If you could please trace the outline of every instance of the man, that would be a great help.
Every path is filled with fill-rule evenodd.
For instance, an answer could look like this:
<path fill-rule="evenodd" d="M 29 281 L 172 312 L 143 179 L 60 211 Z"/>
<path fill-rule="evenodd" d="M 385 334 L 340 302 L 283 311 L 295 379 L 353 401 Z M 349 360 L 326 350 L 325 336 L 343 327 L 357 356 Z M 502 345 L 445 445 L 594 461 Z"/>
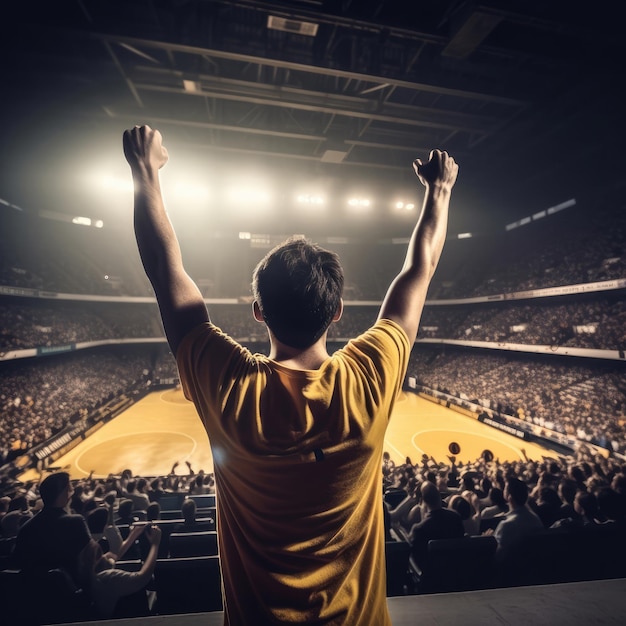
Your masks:
<path fill-rule="evenodd" d="M 425 515 L 422 521 L 412 527 L 409 536 L 409 542 L 412 547 L 412 555 L 419 568 L 424 570 L 427 560 L 427 549 L 429 540 L 460 538 L 464 536 L 465 532 L 462 518 L 457 512 L 443 507 L 441 496 L 436 485 L 429 481 L 424 481 L 420 487 L 421 496 L 425 511 Z"/>
<path fill-rule="evenodd" d="M 258 265 L 253 275 L 254 317 L 268 327 L 270 356 L 253 355 L 212 325 L 200 291 L 183 268 L 180 248 L 162 201 L 158 170 L 169 160 L 159 132 L 143 125 L 124 132 L 124 149 L 135 183 L 135 231 L 142 262 L 155 291 L 168 342 L 177 360 L 184 393 L 192 399 L 207 431 L 213 450 L 225 620 L 229 626 L 303 623 L 384 626 L 390 624 L 385 595 L 384 532 L 380 467 L 385 430 L 402 383 L 429 285 L 445 241 L 449 200 L 459 167 L 446 152 L 432 151 L 428 162 L 417 160 L 412 164 L 426 191 L 422 213 L 411 237 L 404 266 L 387 293 L 375 326 L 331 357 L 326 350 L 327 327 L 342 316 L 343 271 L 336 255 L 302 239 L 291 239 L 269 253 Z"/>
<path fill-rule="evenodd" d="M 133 480 L 129 480 L 126 486 L 126 490 L 125 497 L 133 502 L 133 511 L 146 511 L 150 503 L 148 495 L 143 492 L 146 483 L 145 479 L 140 479 L 137 481 Z"/>
<path fill-rule="evenodd" d="M 95 543 L 90 534 L 85 520 L 82 515 L 69 514 L 66 509 L 72 494 L 72 487 L 69 475 L 65 471 L 49 475 L 43 480 L 39 488 L 44 508 L 21 527 L 16 540 L 15 555 L 18 566 L 22 569 L 30 572 L 45 571 L 56 568 L 63 568 L 76 580 L 82 553 L 89 545 Z"/>
<path fill-rule="evenodd" d="M 544 528 L 543 524 L 538 516 L 527 506 L 528 494 L 528 485 L 523 481 L 511 476 L 507 481 L 504 494 L 509 506 L 509 512 L 496 528 L 494 534 L 498 544 L 496 557 L 499 562 L 504 561 L 512 555 L 523 538 Z"/>
<path fill-rule="evenodd" d="M 181 506 L 181 512 L 184 522 L 176 524 L 172 530 L 172 533 L 186 533 L 210 531 L 215 531 L 215 523 L 212 518 L 201 521 L 196 520 L 197 507 L 196 502 L 192 499 L 186 497 Z"/>

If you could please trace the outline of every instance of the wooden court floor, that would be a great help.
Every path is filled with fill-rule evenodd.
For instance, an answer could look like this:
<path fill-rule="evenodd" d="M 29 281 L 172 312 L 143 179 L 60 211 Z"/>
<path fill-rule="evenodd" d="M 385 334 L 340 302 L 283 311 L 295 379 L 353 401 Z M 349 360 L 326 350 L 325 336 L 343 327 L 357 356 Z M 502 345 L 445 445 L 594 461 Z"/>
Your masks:
<path fill-rule="evenodd" d="M 207 436 L 193 407 L 177 388 L 152 392 L 54 463 L 54 467 L 62 467 L 75 479 L 83 478 L 93 471 L 95 477 L 103 477 L 111 473 L 118 474 L 128 467 L 134 475 L 149 476 L 168 474 L 175 461 L 180 462 L 175 473 L 186 474 L 188 461 L 195 472 L 201 469 L 210 473 L 214 466 Z M 530 458 L 540 460 L 544 456 L 555 456 L 550 451 L 496 430 L 473 419 L 411 393 L 403 393 L 396 406 L 386 435 L 385 448 L 396 463 L 402 463 L 408 455 L 414 463 L 419 462 L 423 453 L 431 455 L 439 462 L 447 462 L 448 447 L 451 442 L 457 442 L 461 449 L 456 458 L 464 462 L 476 460 L 485 449 L 492 451 L 496 459 L 512 461 L 522 459 L 522 447 Z M 22 480 L 36 479 L 39 475 L 33 471 L 22 476 Z"/>

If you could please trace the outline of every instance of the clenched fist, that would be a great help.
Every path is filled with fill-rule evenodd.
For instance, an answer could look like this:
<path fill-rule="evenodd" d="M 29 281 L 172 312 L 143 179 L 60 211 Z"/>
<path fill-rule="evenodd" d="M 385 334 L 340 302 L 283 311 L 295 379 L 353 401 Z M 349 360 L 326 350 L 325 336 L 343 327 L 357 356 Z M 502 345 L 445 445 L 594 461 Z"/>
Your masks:
<path fill-rule="evenodd" d="M 439 184 L 448 187 L 450 190 L 456 182 L 458 171 L 458 166 L 454 159 L 446 151 L 436 150 L 432 150 L 428 161 L 424 164 L 420 159 L 416 159 L 413 163 L 413 167 L 419 179 L 426 187 Z"/>
<path fill-rule="evenodd" d="M 123 135 L 123 147 L 125 156 L 133 172 L 142 171 L 157 170 L 164 166 L 168 159 L 168 153 L 166 149 L 162 144 L 162 137 L 160 132 L 146 125 L 142 126 L 135 126 L 134 128 L 126 130 Z"/>

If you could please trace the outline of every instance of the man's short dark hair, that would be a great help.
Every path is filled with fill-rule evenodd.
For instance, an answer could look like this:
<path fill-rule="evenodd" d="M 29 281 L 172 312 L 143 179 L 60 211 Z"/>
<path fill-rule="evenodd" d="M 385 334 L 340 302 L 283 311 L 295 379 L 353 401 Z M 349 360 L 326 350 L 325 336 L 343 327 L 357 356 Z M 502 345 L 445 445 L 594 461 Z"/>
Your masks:
<path fill-rule="evenodd" d="M 525 505 L 528 499 L 528 493 L 529 493 L 527 484 L 523 481 L 517 478 L 510 477 L 507 482 L 508 493 L 515 503 L 519 505 Z"/>
<path fill-rule="evenodd" d="M 313 345 L 328 328 L 339 308 L 343 291 L 344 279 L 343 271 L 338 255 L 300 237 L 292 237 L 272 250 L 259 262 L 253 273 L 252 292 L 267 325 L 279 341 L 294 348 L 303 349 Z"/>
<path fill-rule="evenodd" d="M 421 486 L 421 493 L 423 502 L 431 508 L 440 508 L 442 503 L 441 495 L 436 485 L 429 481 L 424 481 Z"/>
<path fill-rule="evenodd" d="M 39 487 L 39 492 L 43 502 L 44 506 L 53 506 L 59 495 L 66 489 L 70 482 L 70 475 L 66 472 L 59 472 L 50 475 L 43 480 Z"/>
<path fill-rule="evenodd" d="M 181 508 L 181 512 L 184 519 L 186 522 L 195 521 L 197 507 L 196 503 L 193 499 L 187 498 L 183 502 Z"/>

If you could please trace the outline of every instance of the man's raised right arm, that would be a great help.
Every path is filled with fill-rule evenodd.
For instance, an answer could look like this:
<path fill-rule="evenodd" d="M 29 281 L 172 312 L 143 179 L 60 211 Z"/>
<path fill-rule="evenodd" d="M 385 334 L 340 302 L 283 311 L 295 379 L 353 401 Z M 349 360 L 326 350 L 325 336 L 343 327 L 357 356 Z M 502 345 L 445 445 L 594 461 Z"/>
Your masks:
<path fill-rule="evenodd" d="M 123 141 L 124 153 L 132 171 L 134 186 L 134 228 L 139 251 L 145 271 L 154 289 L 168 342 L 175 357 L 182 338 L 196 326 L 210 319 L 200 291 L 184 269 L 180 247 L 172 225 L 165 209 L 160 186 L 159 171 L 168 160 L 168 154 L 162 143 L 161 133 L 147 126 L 135 127 L 124 132 Z"/>

